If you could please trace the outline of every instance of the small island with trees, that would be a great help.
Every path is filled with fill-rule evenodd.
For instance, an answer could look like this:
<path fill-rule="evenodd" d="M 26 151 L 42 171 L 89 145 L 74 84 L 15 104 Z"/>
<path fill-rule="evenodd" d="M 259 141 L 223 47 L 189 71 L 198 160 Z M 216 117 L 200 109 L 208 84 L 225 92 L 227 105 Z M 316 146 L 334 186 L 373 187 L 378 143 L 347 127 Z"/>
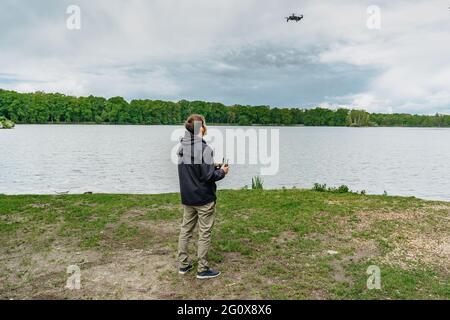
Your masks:
<path fill-rule="evenodd" d="M 14 128 L 15 125 L 14 122 L 13 122 L 2 116 L 0 116 L 0 129 L 10 129 Z"/>
<path fill-rule="evenodd" d="M 273 125 L 290 126 L 294 125 L 315 126 L 340 126 L 363 127 L 373 126 L 394 127 L 450 127 L 450 115 L 437 114 L 433 115 L 418 115 L 394 113 L 390 114 L 370 113 L 364 110 L 341 108 L 334 110 L 319 107 L 313 108 L 288 107 L 284 108 L 272 107 L 266 105 L 254 106 L 236 104 L 229 106 L 216 102 L 194 101 L 181 100 L 177 102 L 157 100 L 144 100 L 136 99 L 129 102 L 121 97 L 106 98 L 93 96 L 83 97 L 68 96 L 63 94 L 38 92 L 32 93 L 22 93 L 0 89 L 0 116 L 19 124 L 78 123 L 117 124 L 162 125 L 177 125 L 182 123 L 189 114 L 196 113 L 204 115 L 209 123 L 214 124 L 241 125 Z"/>

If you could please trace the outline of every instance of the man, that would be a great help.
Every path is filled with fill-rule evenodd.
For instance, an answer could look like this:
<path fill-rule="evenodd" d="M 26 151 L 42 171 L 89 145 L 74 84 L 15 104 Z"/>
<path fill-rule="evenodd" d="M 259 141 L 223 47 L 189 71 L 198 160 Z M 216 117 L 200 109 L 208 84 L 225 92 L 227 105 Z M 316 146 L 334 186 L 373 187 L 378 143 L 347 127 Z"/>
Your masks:
<path fill-rule="evenodd" d="M 187 251 L 189 242 L 192 237 L 195 226 L 198 224 L 199 237 L 198 242 L 198 262 L 197 279 L 207 279 L 219 276 L 220 272 L 214 270 L 208 267 L 207 255 L 211 241 L 211 231 L 214 224 L 214 220 L 216 201 L 216 186 L 215 182 L 224 178 L 229 169 L 227 165 L 215 166 L 213 159 L 213 152 L 203 139 L 207 129 L 204 116 L 194 114 L 189 117 L 185 123 L 186 132 L 181 141 L 181 145 L 178 151 L 178 170 L 180 185 L 181 200 L 184 208 L 184 214 L 179 237 L 178 256 L 180 264 L 179 273 L 184 275 L 194 267 L 188 259 L 188 255 Z"/>

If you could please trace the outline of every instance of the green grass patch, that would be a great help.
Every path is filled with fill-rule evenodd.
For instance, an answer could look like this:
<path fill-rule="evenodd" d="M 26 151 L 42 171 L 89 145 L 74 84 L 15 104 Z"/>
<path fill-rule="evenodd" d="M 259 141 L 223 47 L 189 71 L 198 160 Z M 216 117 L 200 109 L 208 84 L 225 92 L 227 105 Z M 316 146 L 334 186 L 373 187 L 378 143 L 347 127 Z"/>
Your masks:
<path fill-rule="evenodd" d="M 248 189 L 219 191 L 218 196 L 216 222 L 213 232 L 213 240 L 209 258 L 211 263 L 224 271 L 223 284 L 210 292 L 205 288 L 204 294 L 220 294 L 222 298 L 246 296 L 279 299 L 313 299 L 317 298 L 358 299 L 450 299 L 449 276 L 444 264 L 429 248 L 418 248 L 431 263 L 425 264 L 419 260 L 405 267 L 403 263 L 404 257 L 389 256 L 393 251 L 407 245 L 412 236 L 444 237 L 449 229 L 450 203 L 430 202 L 411 197 L 374 196 L 355 193 L 343 187 L 331 189 L 323 185 L 318 185 L 312 190 L 285 189 L 279 190 Z M 0 251 L 4 270 L 14 271 L 21 280 L 30 268 L 27 264 L 39 263 L 39 258 L 23 262 L 23 270 L 15 270 L 7 262 L 17 256 L 40 255 L 44 260 L 47 255 L 63 248 L 69 251 L 89 250 L 112 256 L 121 248 L 125 253 L 137 249 L 152 250 L 156 248 L 172 251 L 165 255 L 176 256 L 178 226 L 183 214 L 179 194 L 146 195 L 93 194 L 89 195 L 0 196 Z M 381 268 L 381 290 L 367 290 L 367 266 L 374 264 Z M 179 277 L 172 278 L 176 297 L 191 297 L 196 284 L 179 286 Z M 14 283 L 6 282 L 3 288 L 14 288 Z M 37 281 L 30 275 L 29 282 Z"/>

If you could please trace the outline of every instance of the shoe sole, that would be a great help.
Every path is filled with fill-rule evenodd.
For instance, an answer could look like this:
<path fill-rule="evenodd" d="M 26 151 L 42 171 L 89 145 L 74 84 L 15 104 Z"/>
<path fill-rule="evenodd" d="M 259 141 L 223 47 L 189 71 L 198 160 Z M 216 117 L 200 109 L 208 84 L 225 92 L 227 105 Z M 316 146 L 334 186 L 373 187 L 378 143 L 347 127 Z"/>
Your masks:
<path fill-rule="evenodd" d="M 193 268 L 188 269 L 190 270 L 185 271 L 181 271 L 177 272 L 181 275 L 184 275 L 192 270 Z"/>
<path fill-rule="evenodd" d="M 197 275 L 197 279 L 208 279 L 215 278 L 221 275 L 220 271 L 217 275 L 211 276 L 201 276 Z"/>

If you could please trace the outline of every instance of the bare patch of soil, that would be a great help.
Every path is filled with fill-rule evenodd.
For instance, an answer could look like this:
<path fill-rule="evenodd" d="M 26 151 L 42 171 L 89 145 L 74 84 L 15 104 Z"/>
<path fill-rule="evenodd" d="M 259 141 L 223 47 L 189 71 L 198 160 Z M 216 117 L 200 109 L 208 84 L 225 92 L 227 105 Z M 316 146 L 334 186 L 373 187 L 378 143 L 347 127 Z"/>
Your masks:
<path fill-rule="evenodd" d="M 450 275 L 450 235 L 442 233 L 420 233 L 412 232 L 407 234 L 406 238 L 396 242 L 393 250 L 387 253 L 383 260 L 385 262 L 389 264 L 395 264 L 399 265 L 403 268 L 408 269 L 413 265 L 418 262 L 437 267 Z"/>
<path fill-rule="evenodd" d="M 272 240 L 278 244 L 284 244 L 294 240 L 298 237 L 298 234 L 296 232 L 292 231 L 286 231 L 284 232 L 283 232 L 279 235 L 278 236 L 273 238 Z"/>
<path fill-rule="evenodd" d="M 55 249 L 46 254 L 34 254 L 30 257 L 11 258 L 5 266 L 7 272 L 2 274 L 2 284 L 0 288 L 0 297 L 10 299 L 36 298 L 41 299 L 81 298 L 98 299 L 151 299 L 160 298 L 160 293 L 165 291 L 166 284 L 160 279 L 163 272 L 169 270 L 176 271 L 176 263 L 172 250 L 165 248 L 160 248 L 152 250 L 121 250 L 108 254 L 103 254 L 97 251 L 86 251 L 74 252 Z M 81 290 L 72 290 L 65 288 L 66 282 L 70 274 L 65 274 L 69 265 L 77 265 L 81 271 Z"/>

